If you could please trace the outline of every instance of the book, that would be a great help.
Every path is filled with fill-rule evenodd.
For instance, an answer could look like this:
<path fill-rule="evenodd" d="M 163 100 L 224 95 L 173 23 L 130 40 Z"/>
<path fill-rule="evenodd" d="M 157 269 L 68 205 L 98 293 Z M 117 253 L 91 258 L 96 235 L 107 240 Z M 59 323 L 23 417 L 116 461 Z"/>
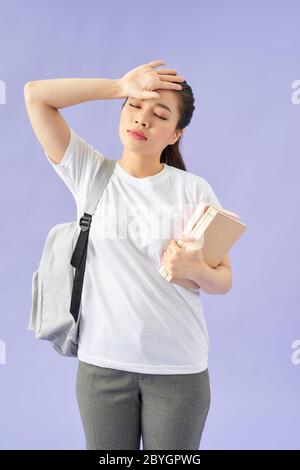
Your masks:
<path fill-rule="evenodd" d="M 179 246 L 189 250 L 197 250 L 202 249 L 204 261 L 212 268 L 216 268 L 220 263 L 223 258 L 246 230 L 247 226 L 240 221 L 240 217 L 235 213 L 208 203 L 204 201 L 200 201 L 184 228 L 183 232 L 177 242 Z M 166 270 L 162 264 L 159 270 L 161 276 L 169 282 L 171 281 L 172 277 Z"/>

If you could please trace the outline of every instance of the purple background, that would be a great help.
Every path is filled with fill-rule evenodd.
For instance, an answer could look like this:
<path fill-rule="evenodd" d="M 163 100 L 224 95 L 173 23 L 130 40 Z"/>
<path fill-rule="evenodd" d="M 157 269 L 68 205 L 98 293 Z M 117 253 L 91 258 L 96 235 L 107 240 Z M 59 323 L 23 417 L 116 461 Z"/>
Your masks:
<path fill-rule="evenodd" d="M 196 109 L 191 123 L 184 135 L 181 149 L 188 170 L 204 177 L 209 181 L 224 207 L 238 213 L 248 229 L 230 253 L 233 267 L 233 288 L 226 296 L 202 295 L 210 337 L 210 356 L 209 361 L 212 401 L 201 445 L 202 449 L 299 449 L 300 367 L 292 362 L 292 341 L 300 339 L 299 310 L 299 150 L 300 106 L 292 102 L 292 81 L 299 79 L 300 5 L 298 1 L 169 1 L 145 3 L 137 1 L 10 1 L 1 1 L 0 54 L 1 59 L 0 78 L 6 85 L 6 103 L 0 105 L 1 205 L 1 310 L 0 339 L 6 343 L 6 364 L 0 364 L 0 449 L 85 449 L 84 437 L 75 395 L 77 359 L 60 357 L 47 342 L 39 341 L 27 329 L 31 304 L 31 276 L 39 261 L 48 231 L 58 223 L 76 220 L 76 207 L 72 195 L 47 162 L 42 148 L 32 130 L 23 100 L 23 86 L 29 80 L 71 77 L 119 78 L 134 67 L 155 60 L 166 60 L 166 68 L 174 68 L 187 79 L 194 91 Z M 61 110 L 71 128 L 110 158 L 120 159 L 122 148 L 118 133 L 119 116 L 123 100 L 104 100 L 85 103 Z"/>

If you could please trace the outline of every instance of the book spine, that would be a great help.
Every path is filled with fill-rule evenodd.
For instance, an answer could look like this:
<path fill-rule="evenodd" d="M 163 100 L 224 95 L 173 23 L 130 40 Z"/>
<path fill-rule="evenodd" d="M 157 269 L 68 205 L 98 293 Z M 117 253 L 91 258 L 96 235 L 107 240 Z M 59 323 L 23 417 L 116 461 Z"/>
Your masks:
<path fill-rule="evenodd" d="M 214 208 L 212 206 L 212 208 L 208 210 L 203 218 L 203 219 L 197 228 L 194 234 L 194 236 L 195 240 L 199 240 L 205 232 L 205 231 L 217 213 L 218 211 Z"/>
<path fill-rule="evenodd" d="M 218 211 L 218 210 L 213 207 L 212 208 L 207 210 L 204 216 L 196 230 L 194 232 L 192 238 L 196 241 L 200 241 L 202 237 L 205 233 L 205 231 L 214 218 Z M 164 269 L 163 271 L 163 275 L 164 279 L 170 282 L 172 278 L 172 276 Z"/>
<path fill-rule="evenodd" d="M 201 201 L 198 206 L 196 210 L 192 216 L 189 220 L 181 236 L 183 238 L 187 237 L 194 240 L 195 242 L 199 241 L 203 241 L 202 237 L 204 233 L 206 228 L 217 211 L 213 205 L 209 205 L 208 209 L 204 213 L 204 208 L 208 205 Z M 162 264 L 159 270 L 160 275 L 169 282 L 171 281 L 172 277 L 166 270 Z M 194 248 L 192 248 L 190 242 L 188 248 L 185 248 L 185 241 L 181 239 L 177 239 L 177 244 L 185 249 L 196 250 L 204 248 L 199 248 L 196 243 Z"/>
<path fill-rule="evenodd" d="M 184 229 L 181 236 L 189 236 L 190 233 L 193 229 L 202 215 L 204 211 L 205 205 L 203 201 L 201 201 L 197 206 L 194 212 L 188 221 L 187 224 Z"/>

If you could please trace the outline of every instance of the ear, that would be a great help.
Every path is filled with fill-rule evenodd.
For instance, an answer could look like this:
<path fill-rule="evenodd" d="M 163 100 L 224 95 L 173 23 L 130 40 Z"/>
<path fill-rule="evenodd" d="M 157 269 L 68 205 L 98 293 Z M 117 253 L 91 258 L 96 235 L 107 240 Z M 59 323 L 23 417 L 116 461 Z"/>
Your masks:
<path fill-rule="evenodd" d="M 170 143 L 169 145 L 171 145 L 175 144 L 177 140 L 180 140 L 178 139 L 182 136 L 180 135 L 183 135 L 183 129 L 178 129 L 173 137 L 173 139 Z"/>

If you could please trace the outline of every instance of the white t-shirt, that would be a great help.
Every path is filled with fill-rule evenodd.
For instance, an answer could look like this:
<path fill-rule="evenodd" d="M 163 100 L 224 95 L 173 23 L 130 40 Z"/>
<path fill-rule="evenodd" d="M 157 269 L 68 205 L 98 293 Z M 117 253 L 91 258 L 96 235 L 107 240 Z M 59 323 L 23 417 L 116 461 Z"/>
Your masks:
<path fill-rule="evenodd" d="M 81 361 L 99 366 L 134 372 L 160 374 L 183 374 L 200 372 L 208 368 L 208 336 L 199 289 L 189 289 L 167 281 L 159 273 L 161 255 L 171 240 L 179 238 L 186 222 L 201 199 L 222 207 L 211 186 L 203 177 L 165 164 L 163 169 L 155 175 L 141 178 L 131 175 L 117 162 L 112 177 L 101 198 L 91 223 L 82 297 L 82 312 L 78 352 L 78 357 Z M 61 163 L 56 165 L 45 151 L 49 162 L 73 194 L 76 203 L 78 223 L 84 211 L 84 201 L 93 178 L 105 157 L 71 129 L 71 138 Z"/>

